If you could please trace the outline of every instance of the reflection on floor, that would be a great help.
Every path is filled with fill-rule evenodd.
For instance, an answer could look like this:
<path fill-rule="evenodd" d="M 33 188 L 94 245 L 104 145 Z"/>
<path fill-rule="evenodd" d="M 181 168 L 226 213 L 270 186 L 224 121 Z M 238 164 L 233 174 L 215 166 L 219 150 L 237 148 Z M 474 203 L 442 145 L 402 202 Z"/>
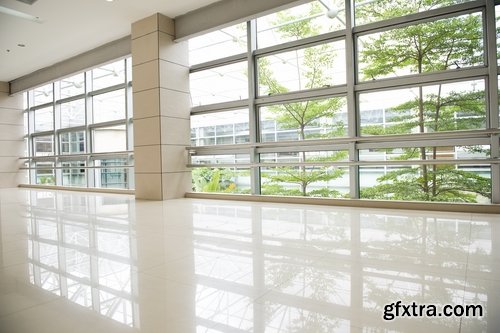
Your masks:
<path fill-rule="evenodd" d="M 16 333 L 47 332 L 387 332 L 500 332 L 500 216 L 314 206 L 182 199 L 162 202 L 135 201 L 133 196 L 21 189 L 0 190 L 0 332 Z M 384 306 L 400 300 L 405 304 L 465 305 L 483 305 L 483 317 L 405 317 L 383 320 Z"/>

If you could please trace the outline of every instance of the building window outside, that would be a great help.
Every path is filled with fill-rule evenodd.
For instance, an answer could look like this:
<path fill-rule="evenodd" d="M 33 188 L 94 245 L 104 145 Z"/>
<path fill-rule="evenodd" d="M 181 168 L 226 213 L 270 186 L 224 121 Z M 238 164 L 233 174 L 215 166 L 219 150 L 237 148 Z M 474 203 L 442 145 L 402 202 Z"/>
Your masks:
<path fill-rule="evenodd" d="M 327 9 L 324 1 L 313 1 L 247 22 L 246 30 L 243 23 L 191 39 L 190 47 L 192 95 L 190 164 L 193 168 L 193 190 L 203 192 L 227 192 L 231 193 L 450 202 L 488 203 L 500 194 L 500 184 L 492 181 L 499 174 L 494 175 L 500 135 L 498 109 L 492 109 L 489 102 L 499 97 L 489 85 L 497 84 L 496 78 L 487 78 L 489 48 L 496 48 L 496 36 L 485 33 L 488 5 L 465 0 L 424 2 L 411 0 L 397 4 L 380 1 L 337 3 L 335 10 Z M 202 59 L 201 54 L 210 54 L 213 49 L 220 58 Z M 221 45 L 230 45 L 230 53 L 220 52 Z M 433 9 L 450 6 L 450 13 Z M 411 22 L 399 19 L 412 14 Z"/>
<path fill-rule="evenodd" d="M 30 174 L 30 184 L 85 187 L 133 189 L 133 167 L 131 66 L 131 58 L 113 62 L 31 90 L 25 94 L 26 108 L 24 112 L 25 126 L 25 140 L 27 144 L 26 168 Z"/>

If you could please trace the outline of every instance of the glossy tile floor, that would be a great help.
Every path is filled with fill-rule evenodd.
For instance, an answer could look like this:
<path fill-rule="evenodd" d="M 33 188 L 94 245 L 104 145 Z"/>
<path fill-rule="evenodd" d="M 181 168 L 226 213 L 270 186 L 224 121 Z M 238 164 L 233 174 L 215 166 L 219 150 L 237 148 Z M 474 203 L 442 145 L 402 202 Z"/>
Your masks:
<path fill-rule="evenodd" d="M 20 189 L 0 190 L 0 333 L 72 332 L 374 332 L 500 332 L 500 216 L 350 208 L 183 199 L 161 202 L 135 201 L 132 196 Z M 389 321 L 383 319 L 384 306 L 399 300 L 404 303 L 433 304 L 438 306 L 472 304 L 483 305 L 483 317 L 402 317 Z"/>

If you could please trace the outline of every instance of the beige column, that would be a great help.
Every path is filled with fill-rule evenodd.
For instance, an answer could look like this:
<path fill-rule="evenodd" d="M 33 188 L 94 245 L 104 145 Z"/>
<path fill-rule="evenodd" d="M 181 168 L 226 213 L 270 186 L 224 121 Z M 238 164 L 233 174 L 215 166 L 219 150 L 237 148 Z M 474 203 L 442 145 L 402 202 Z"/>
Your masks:
<path fill-rule="evenodd" d="M 135 179 L 136 195 L 137 199 L 162 200 L 184 197 L 185 192 L 191 189 L 191 172 L 186 168 L 187 158 L 186 148 L 190 143 L 190 106 L 189 83 L 188 50 L 187 42 L 174 43 L 174 20 L 160 14 L 155 14 L 132 24 L 132 39 L 134 136 Z"/>
<path fill-rule="evenodd" d="M 19 158 L 23 156 L 24 151 L 23 144 L 23 119 L 22 108 L 23 110 L 22 93 L 15 96 L 9 96 L 9 84 L 6 82 L 0 82 L 0 188 L 16 187 L 21 183 L 27 181 L 25 174 L 19 171 L 22 163 Z"/>

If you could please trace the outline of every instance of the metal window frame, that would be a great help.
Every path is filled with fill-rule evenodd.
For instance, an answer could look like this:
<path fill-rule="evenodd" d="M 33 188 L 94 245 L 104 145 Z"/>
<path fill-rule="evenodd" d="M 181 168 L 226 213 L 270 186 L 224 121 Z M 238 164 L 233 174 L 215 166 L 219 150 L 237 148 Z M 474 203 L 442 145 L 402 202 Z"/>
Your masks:
<path fill-rule="evenodd" d="M 51 102 L 33 106 L 33 90 L 27 91 L 27 103 L 26 108 L 23 112 L 28 114 L 28 132 L 25 136 L 28 140 L 28 156 L 21 158 L 29 166 L 20 168 L 20 170 L 29 170 L 29 184 L 36 184 L 36 170 L 41 169 L 36 167 L 37 162 L 52 162 L 55 179 L 55 187 L 62 186 L 62 169 L 68 169 L 60 164 L 69 161 L 84 161 L 86 167 L 78 167 L 86 170 L 103 169 L 94 165 L 94 161 L 98 159 L 119 157 L 127 160 L 127 165 L 120 167 L 128 170 L 128 189 L 133 188 L 133 160 L 131 120 L 132 108 L 131 98 L 132 92 L 128 62 L 131 62 L 130 58 L 121 58 L 111 62 L 123 62 L 125 82 L 98 89 L 92 90 L 92 68 L 82 72 L 84 77 L 84 93 L 60 99 L 60 79 L 51 83 L 53 91 L 53 97 Z M 125 118 L 93 124 L 93 97 L 107 93 L 124 89 L 125 97 Z M 92 130 L 117 125 L 125 125 L 126 134 L 126 151 L 92 153 L 93 145 Z M 85 115 L 85 124 L 76 126 L 60 128 L 60 105 L 66 103 L 82 99 L 84 101 Z M 60 135 L 73 132 L 84 132 L 85 140 L 85 152 L 74 154 L 61 154 Z M 53 130 L 34 132 L 34 126 L 35 119 L 33 117 L 36 110 L 51 107 L 53 111 L 52 121 L 53 125 Z M 44 136 L 52 136 L 53 154 L 49 156 L 35 156 L 34 139 Z M 96 187 L 94 173 L 86 172 L 86 187 L 91 188 Z"/>
<path fill-rule="evenodd" d="M 491 166 L 492 184 L 492 203 L 500 204 L 500 135 L 498 105 L 498 78 L 500 68 L 497 64 L 495 5 L 500 4 L 500 0 L 477 0 L 430 10 L 362 25 L 354 25 L 354 2 L 349 0 L 345 2 L 346 20 L 346 29 L 257 49 L 255 43 L 257 38 L 256 19 L 247 21 L 248 52 L 192 66 L 191 73 L 247 59 L 249 68 L 249 96 L 247 100 L 192 107 L 191 115 L 225 111 L 248 107 L 250 115 L 251 142 L 246 144 L 200 146 L 187 147 L 188 156 L 197 156 L 235 154 L 250 154 L 252 163 L 216 164 L 192 164 L 188 162 L 189 167 L 212 167 L 251 168 L 251 194 L 260 194 L 260 183 L 257 178 L 261 167 L 316 165 L 323 163 L 260 163 L 258 154 L 267 153 L 330 150 L 348 150 L 349 160 L 345 162 L 325 162 L 324 165 L 348 167 L 350 176 L 350 198 L 359 200 L 359 167 L 367 165 L 403 165 L 448 164 L 487 165 Z M 462 16 L 468 14 L 478 14 L 482 16 L 484 41 L 483 50 L 484 64 L 471 67 L 366 81 L 358 81 L 358 37 L 434 21 Z M 471 80 L 483 80 L 485 87 L 485 106 L 487 127 L 483 129 L 466 130 L 432 133 L 418 133 L 394 135 L 360 136 L 361 127 L 359 98 L 360 94 L 470 81 Z M 328 43 L 339 40 L 345 40 L 347 77 L 346 84 L 333 87 L 305 90 L 270 96 L 258 96 L 256 70 L 258 59 L 266 56 Z M 345 97 L 347 101 L 347 117 L 348 133 L 346 137 L 323 140 L 287 141 L 259 143 L 259 109 L 265 106 L 332 97 Z M 482 158 L 455 160 L 359 161 L 359 152 L 363 149 L 472 145 L 490 145 L 492 153 L 490 158 Z"/>

